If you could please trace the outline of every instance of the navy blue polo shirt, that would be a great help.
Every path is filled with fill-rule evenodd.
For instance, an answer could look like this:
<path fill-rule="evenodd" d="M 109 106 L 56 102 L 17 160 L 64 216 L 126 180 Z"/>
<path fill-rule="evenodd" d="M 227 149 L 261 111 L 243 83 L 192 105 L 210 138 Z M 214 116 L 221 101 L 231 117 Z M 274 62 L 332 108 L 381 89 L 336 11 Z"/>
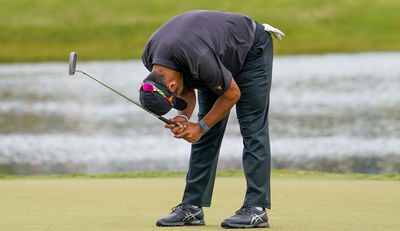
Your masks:
<path fill-rule="evenodd" d="M 142 56 L 142 60 L 147 69 L 151 71 L 153 65 L 160 65 L 182 73 L 184 78 L 184 84 L 189 87 L 199 89 L 209 89 L 219 95 L 223 94 L 229 87 L 233 77 L 239 73 L 249 50 L 253 43 L 254 38 L 255 24 L 254 20 L 242 14 L 218 11 L 195 10 L 180 14 L 171 19 L 158 29 L 149 39 L 144 49 Z"/>

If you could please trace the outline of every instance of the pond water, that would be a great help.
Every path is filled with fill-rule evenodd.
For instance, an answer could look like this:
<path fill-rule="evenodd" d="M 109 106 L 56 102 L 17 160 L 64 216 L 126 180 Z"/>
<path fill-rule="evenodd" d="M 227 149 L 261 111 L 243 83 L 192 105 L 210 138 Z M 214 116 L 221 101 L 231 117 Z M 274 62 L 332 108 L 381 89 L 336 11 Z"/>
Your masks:
<path fill-rule="evenodd" d="M 99 173 L 121 171 L 169 170 L 187 170 L 190 146 L 187 142 L 173 138 L 168 130 L 163 128 L 163 123 L 92 80 L 82 75 L 68 76 L 68 62 L 50 62 L 44 63 L 0 64 L 0 174 Z M 278 56 L 274 60 L 273 83 L 271 95 L 270 128 L 273 162 L 273 168 L 283 168 L 345 172 L 383 173 L 400 172 L 400 52 L 395 52 L 381 53 L 336 54 L 316 55 Z M 88 72 L 134 99 L 138 99 L 138 86 L 148 72 L 137 60 L 124 61 L 107 61 L 78 62 L 78 68 Z M 235 114 L 233 109 L 220 154 L 219 169 L 241 169 L 242 143 Z M 176 112 L 170 112 L 166 117 L 173 117 Z"/>

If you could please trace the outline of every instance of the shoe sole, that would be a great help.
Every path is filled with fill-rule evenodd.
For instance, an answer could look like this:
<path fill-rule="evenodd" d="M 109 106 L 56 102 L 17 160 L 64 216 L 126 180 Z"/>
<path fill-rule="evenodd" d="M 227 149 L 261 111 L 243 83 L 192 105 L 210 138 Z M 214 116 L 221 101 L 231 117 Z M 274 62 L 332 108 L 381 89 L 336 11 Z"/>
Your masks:
<path fill-rule="evenodd" d="M 204 226 L 205 224 L 204 220 L 194 220 L 196 221 L 184 222 L 168 223 L 160 222 L 156 222 L 156 226 L 164 227 L 175 226 Z"/>
<path fill-rule="evenodd" d="M 260 223 L 252 225 L 236 224 L 221 224 L 222 229 L 223 228 L 230 229 L 237 229 L 254 228 L 270 228 L 270 226 L 268 222 L 262 222 L 264 223 Z"/>

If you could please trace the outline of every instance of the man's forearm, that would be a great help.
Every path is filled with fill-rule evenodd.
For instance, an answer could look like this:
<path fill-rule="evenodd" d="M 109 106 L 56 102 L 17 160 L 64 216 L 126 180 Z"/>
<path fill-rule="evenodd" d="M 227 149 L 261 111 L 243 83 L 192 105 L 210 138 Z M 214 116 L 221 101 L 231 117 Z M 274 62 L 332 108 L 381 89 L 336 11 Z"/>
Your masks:
<path fill-rule="evenodd" d="M 215 124 L 221 120 L 224 116 L 228 114 L 232 107 L 236 104 L 237 100 L 224 98 L 222 96 L 220 97 L 219 97 L 215 103 L 212 108 L 203 119 L 203 120 L 209 128 L 210 127 L 214 126 Z"/>
<path fill-rule="evenodd" d="M 180 114 L 187 116 L 189 118 L 190 118 L 193 112 L 196 105 L 196 95 L 194 89 L 187 89 L 189 90 L 185 90 L 179 97 L 183 99 L 187 102 L 187 108 L 181 111 L 180 110 Z"/>
<path fill-rule="evenodd" d="M 218 98 L 212 108 L 203 119 L 203 120 L 209 128 L 210 127 L 214 126 L 215 124 L 221 120 L 224 116 L 228 114 L 231 109 L 237 102 L 240 98 L 240 91 L 235 81 L 233 79 L 228 90 L 222 95 Z"/>

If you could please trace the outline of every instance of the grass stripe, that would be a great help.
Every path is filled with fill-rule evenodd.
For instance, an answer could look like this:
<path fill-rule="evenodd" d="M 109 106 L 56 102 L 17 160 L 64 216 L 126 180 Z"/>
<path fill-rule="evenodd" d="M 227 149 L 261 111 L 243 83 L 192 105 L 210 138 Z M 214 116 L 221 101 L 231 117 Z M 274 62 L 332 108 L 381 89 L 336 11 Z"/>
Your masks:
<path fill-rule="evenodd" d="M 144 172 L 120 172 L 116 173 L 94 174 L 82 174 L 78 173 L 74 174 L 64 174 L 42 175 L 6 175 L 4 174 L 0 175 L 0 179 L 6 180 L 17 179 L 90 179 L 135 178 L 167 178 L 184 177 L 187 172 L 179 171 L 146 171 Z M 333 173 L 313 171 L 292 170 L 276 169 L 272 169 L 272 177 L 301 178 L 313 178 L 336 179 L 363 180 L 383 180 L 400 181 L 400 174 L 396 173 L 386 174 L 371 174 L 349 173 Z M 217 172 L 217 177 L 242 177 L 244 175 L 242 170 L 223 170 Z"/>

